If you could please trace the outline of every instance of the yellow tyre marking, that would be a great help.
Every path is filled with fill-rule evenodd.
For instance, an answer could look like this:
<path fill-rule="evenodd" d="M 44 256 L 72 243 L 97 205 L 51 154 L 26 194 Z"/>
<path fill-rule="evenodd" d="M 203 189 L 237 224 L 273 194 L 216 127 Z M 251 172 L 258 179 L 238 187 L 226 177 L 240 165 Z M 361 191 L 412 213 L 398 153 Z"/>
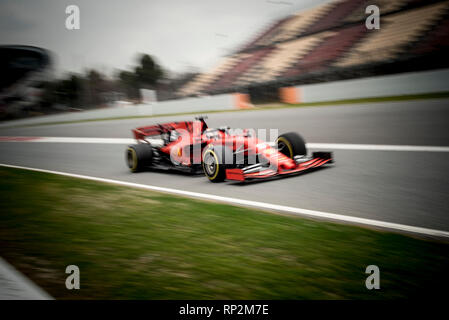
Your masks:
<path fill-rule="evenodd" d="M 219 163 L 218 158 L 214 151 L 211 149 L 207 149 L 204 154 L 203 159 L 204 159 L 206 154 L 209 153 L 210 153 L 214 156 L 216 163 L 216 171 L 213 177 L 207 177 L 211 180 L 213 180 L 217 177 L 219 170 Z M 203 162 L 203 166 L 205 165 Z"/>
<path fill-rule="evenodd" d="M 287 147 L 289 150 L 290 154 L 290 158 L 293 158 L 294 154 L 293 156 L 293 150 L 291 145 L 284 137 L 280 137 L 279 139 L 278 137 L 278 142 L 280 141 L 284 143 Z"/>
<path fill-rule="evenodd" d="M 128 148 L 128 151 L 131 151 L 133 160 L 133 166 L 130 168 L 132 172 L 136 171 L 137 167 L 137 156 L 135 150 L 132 148 Z"/>

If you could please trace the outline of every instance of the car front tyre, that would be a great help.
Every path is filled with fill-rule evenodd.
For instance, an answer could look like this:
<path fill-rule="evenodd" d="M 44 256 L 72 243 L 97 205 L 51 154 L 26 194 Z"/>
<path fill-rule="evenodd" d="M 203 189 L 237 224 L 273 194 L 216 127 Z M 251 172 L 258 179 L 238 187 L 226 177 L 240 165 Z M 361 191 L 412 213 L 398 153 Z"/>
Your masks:
<path fill-rule="evenodd" d="M 280 135 L 276 141 L 276 144 L 278 148 L 278 151 L 282 153 L 288 157 L 293 159 L 296 155 L 306 155 L 307 153 L 306 145 L 303 138 L 295 132 L 291 132 Z"/>
<path fill-rule="evenodd" d="M 225 165 L 222 160 L 222 156 L 218 149 L 208 148 L 203 152 L 203 160 L 202 164 L 204 173 L 208 179 L 212 182 L 221 182 L 225 180 L 226 175 L 226 171 Z"/>

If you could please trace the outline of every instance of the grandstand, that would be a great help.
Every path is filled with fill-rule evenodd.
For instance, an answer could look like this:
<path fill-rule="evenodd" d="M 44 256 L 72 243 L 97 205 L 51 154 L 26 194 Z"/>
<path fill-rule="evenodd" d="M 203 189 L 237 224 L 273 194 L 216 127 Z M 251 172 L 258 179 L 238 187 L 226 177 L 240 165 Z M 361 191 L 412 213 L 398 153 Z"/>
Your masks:
<path fill-rule="evenodd" d="M 327 37 L 332 35 L 326 31 L 317 35 L 313 35 L 299 38 L 274 45 L 273 51 L 263 59 L 260 60 L 260 63 L 254 65 L 251 70 L 244 74 L 236 84 L 245 84 L 265 82 L 272 80 L 282 72 L 290 67 L 295 60 L 299 59 L 308 53 L 313 48 Z"/>
<path fill-rule="evenodd" d="M 261 89 L 283 87 L 302 84 L 386 74 L 448 67 L 446 56 L 449 49 L 448 31 L 449 0 L 378 0 L 374 2 L 367 0 L 335 0 L 310 9 L 298 12 L 273 23 L 259 33 L 235 52 L 223 58 L 216 68 L 198 76 L 178 91 L 179 97 L 230 92 L 256 92 Z M 381 11 L 380 29 L 369 30 L 365 27 L 366 7 L 375 3 Z"/>
<path fill-rule="evenodd" d="M 358 42 L 346 56 L 336 63 L 337 66 L 346 66 L 384 60 L 394 59 L 396 55 L 400 54 L 402 49 L 406 44 L 414 42 L 418 37 L 438 21 L 440 21 L 442 15 L 444 15 L 449 6 L 449 2 L 444 2 L 428 6 L 386 16 L 383 20 L 383 27 L 377 32 L 373 32 L 362 41 Z"/>

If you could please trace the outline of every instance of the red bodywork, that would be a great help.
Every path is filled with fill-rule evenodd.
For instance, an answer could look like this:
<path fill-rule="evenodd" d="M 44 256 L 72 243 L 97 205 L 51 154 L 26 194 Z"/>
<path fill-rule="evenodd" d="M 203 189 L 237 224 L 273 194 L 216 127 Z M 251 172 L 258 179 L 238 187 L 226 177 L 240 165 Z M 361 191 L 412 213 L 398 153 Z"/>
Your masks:
<path fill-rule="evenodd" d="M 161 152 L 173 156 L 178 164 L 185 166 L 191 166 L 195 164 L 201 164 L 204 149 L 219 145 L 229 147 L 233 152 L 240 151 L 244 156 L 255 155 L 262 156 L 270 165 L 263 169 L 257 172 L 245 173 L 243 168 L 237 168 L 231 165 L 226 168 L 226 179 L 231 180 L 243 181 L 249 179 L 261 179 L 275 176 L 299 173 L 314 168 L 320 167 L 327 163 L 333 162 L 331 156 L 318 156 L 311 158 L 304 162 L 298 163 L 277 150 L 264 141 L 259 140 L 255 136 L 251 136 L 248 130 L 244 130 L 238 134 L 231 133 L 226 129 L 208 129 L 207 125 L 203 119 L 194 121 L 174 122 L 143 127 L 138 128 L 133 130 L 134 137 L 140 143 L 149 143 L 145 138 L 168 134 L 175 129 L 179 134 L 178 139 L 167 143 L 159 149 Z"/>

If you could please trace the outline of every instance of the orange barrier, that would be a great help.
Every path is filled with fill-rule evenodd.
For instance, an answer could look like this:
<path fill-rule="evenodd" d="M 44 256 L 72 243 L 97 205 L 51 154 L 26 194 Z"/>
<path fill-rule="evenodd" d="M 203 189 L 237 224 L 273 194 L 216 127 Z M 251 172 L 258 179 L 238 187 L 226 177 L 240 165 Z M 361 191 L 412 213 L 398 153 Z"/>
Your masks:
<path fill-rule="evenodd" d="M 249 94 L 237 93 L 235 93 L 233 94 L 234 98 L 234 106 L 239 109 L 247 109 L 255 107 L 251 104 Z"/>
<path fill-rule="evenodd" d="M 301 103 L 301 90 L 300 88 L 292 87 L 284 87 L 279 89 L 279 93 L 281 102 L 291 104 Z"/>

